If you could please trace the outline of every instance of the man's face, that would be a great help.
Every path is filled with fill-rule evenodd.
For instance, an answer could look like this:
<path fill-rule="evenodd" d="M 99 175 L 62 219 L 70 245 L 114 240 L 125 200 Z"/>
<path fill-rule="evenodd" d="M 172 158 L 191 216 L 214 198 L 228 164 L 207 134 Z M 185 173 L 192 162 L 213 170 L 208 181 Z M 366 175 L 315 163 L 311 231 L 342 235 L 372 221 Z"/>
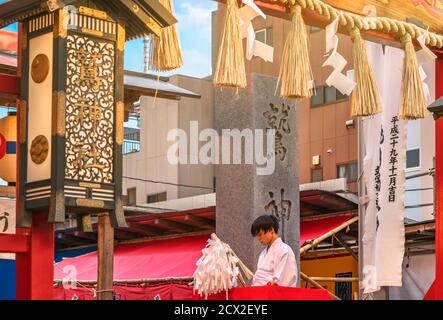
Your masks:
<path fill-rule="evenodd" d="M 263 230 L 259 230 L 261 231 L 256 235 L 256 237 L 261 244 L 265 245 L 269 245 L 270 241 L 271 242 L 273 235 L 273 231 L 269 231 L 265 232 Z"/>

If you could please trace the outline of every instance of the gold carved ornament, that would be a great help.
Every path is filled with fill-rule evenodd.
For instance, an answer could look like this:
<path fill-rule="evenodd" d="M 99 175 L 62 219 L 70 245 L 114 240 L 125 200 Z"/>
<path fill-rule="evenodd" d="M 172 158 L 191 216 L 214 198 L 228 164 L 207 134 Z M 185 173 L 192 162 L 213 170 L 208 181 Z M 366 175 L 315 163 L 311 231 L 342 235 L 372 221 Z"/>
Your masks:
<path fill-rule="evenodd" d="M 107 41 L 98 41 L 82 35 L 68 35 L 67 40 L 68 56 L 68 65 L 66 95 L 65 124 L 66 133 L 65 152 L 66 157 L 65 178 L 94 183 L 113 183 L 113 156 L 114 134 L 114 110 L 115 106 L 114 97 L 114 44 Z"/>
<path fill-rule="evenodd" d="M 48 155 L 49 151 L 49 144 L 48 140 L 45 136 L 41 135 L 38 135 L 32 142 L 30 152 L 31 158 L 34 163 L 39 164 L 43 163 L 46 159 Z"/>
<path fill-rule="evenodd" d="M 44 54 L 38 54 L 33 60 L 31 66 L 31 76 L 34 82 L 38 83 L 42 83 L 47 77 L 49 73 L 49 65 L 50 63 L 48 57 Z"/>

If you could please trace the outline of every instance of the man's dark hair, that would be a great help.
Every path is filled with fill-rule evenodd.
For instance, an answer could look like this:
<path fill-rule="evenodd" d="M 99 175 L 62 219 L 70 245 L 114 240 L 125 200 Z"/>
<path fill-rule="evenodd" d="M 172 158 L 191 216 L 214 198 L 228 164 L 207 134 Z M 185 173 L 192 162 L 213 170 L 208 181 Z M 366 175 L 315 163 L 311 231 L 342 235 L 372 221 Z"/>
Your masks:
<path fill-rule="evenodd" d="M 263 215 L 256 218 L 251 227 L 251 235 L 255 237 L 261 230 L 264 232 L 269 232 L 272 228 L 276 234 L 278 232 L 279 226 L 278 220 L 275 216 L 269 215 Z"/>

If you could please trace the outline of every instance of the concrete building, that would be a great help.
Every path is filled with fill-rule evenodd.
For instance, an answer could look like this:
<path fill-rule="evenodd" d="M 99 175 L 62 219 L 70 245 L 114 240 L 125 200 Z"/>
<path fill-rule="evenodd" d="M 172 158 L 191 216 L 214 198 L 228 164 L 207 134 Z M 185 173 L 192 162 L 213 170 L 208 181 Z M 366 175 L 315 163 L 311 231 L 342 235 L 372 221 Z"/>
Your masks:
<path fill-rule="evenodd" d="M 123 184 L 124 193 L 128 195 L 128 205 L 140 205 L 195 196 L 214 192 L 214 178 L 213 167 L 200 164 L 169 164 L 167 156 L 168 150 L 172 143 L 167 141 L 168 132 L 177 129 L 182 129 L 190 136 L 190 121 L 198 121 L 199 130 L 213 127 L 213 89 L 212 84 L 209 80 L 177 75 L 170 78 L 162 78 L 157 82 L 156 78 L 145 74 L 131 72 L 125 75 L 125 84 L 131 82 L 131 88 L 143 95 L 138 104 L 140 148 L 135 148 L 136 152 L 129 152 L 124 155 L 123 168 L 124 175 Z M 137 129 L 126 128 L 126 142 L 131 143 L 131 136 L 137 133 Z M 198 154 L 191 154 L 192 148 L 187 148 L 186 158 L 190 162 L 198 159 Z"/>

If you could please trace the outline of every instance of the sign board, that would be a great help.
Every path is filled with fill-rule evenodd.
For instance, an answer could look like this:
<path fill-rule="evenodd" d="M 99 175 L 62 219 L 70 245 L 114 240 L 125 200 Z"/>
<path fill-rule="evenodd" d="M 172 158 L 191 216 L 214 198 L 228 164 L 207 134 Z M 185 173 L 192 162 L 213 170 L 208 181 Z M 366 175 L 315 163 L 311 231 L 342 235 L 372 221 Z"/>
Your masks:
<path fill-rule="evenodd" d="M 15 200 L 8 200 L 0 199 L 0 233 L 15 234 L 16 230 L 16 204 Z M 0 259 L 15 259 L 15 254 L 5 253 L 0 253 Z"/>

